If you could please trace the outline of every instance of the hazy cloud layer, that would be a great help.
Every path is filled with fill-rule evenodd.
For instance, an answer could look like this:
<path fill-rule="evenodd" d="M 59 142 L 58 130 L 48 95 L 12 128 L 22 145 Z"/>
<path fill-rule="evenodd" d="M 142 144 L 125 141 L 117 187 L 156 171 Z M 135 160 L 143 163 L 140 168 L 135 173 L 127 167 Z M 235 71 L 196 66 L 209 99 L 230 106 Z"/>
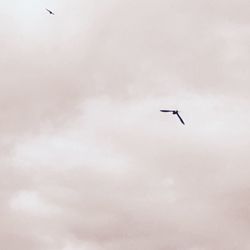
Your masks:
<path fill-rule="evenodd" d="M 249 198 L 250 193 L 249 146 L 250 126 L 249 95 L 249 49 L 250 31 L 249 2 L 244 0 L 232 1 L 137 0 L 115 1 L 81 0 L 67 1 L 13 1 L 0 1 L 1 59 L 0 110 L 1 114 L 0 133 L 0 158 L 1 162 L 0 179 L 0 220 L 0 248 L 6 250 L 136 250 L 140 249 L 151 250 L 246 250 L 250 248 L 249 231 L 250 227 Z M 187 125 L 182 125 L 175 116 L 158 112 L 162 108 L 179 108 Z M 52 9 L 57 15 L 50 17 L 44 8 Z"/>

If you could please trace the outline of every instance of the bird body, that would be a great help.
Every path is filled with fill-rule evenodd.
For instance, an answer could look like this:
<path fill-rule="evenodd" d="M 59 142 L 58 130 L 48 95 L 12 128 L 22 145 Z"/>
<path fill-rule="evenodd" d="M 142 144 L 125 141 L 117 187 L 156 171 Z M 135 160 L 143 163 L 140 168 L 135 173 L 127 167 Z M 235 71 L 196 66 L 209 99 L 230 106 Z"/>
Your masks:
<path fill-rule="evenodd" d="M 182 124 L 185 125 L 184 121 L 183 120 L 179 114 L 179 111 L 177 110 L 159 110 L 162 112 L 169 112 L 175 115 L 177 115 Z"/>

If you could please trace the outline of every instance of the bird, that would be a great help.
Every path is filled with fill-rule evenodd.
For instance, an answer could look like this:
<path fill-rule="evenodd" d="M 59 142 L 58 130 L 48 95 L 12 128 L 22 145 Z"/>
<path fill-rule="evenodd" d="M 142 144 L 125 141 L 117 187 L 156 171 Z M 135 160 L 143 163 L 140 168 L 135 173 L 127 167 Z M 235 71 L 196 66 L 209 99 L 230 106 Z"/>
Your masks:
<path fill-rule="evenodd" d="M 170 112 L 175 115 L 177 115 L 182 124 L 185 125 L 184 121 L 183 120 L 179 114 L 179 111 L 177 110 L 159 110 L 162 112 Z"/>
<path fill-rule="evenodd" d="M 48 14 L 55 15 L 52 11 L 46 8 L 46 10 L 50 13 Z"/>

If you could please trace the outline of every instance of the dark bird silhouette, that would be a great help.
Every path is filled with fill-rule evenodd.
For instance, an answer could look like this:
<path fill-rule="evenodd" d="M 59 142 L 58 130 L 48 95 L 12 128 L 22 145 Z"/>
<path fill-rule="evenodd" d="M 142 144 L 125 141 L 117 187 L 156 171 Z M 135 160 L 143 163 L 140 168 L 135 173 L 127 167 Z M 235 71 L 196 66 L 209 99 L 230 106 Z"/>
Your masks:
<path fill-rule="evenodd" d="M 184 121 L 183 120 L 179 114 L 179 111 L 177 110 L 159 110 L 162 112 L 170 112 L 175 115 L 177 115 L 182 124 L 185 125 Z"/>
<path fill-rule="evenodd" d="M 52 11 L 46 8 L 46 10 L 50 13 L 48 14 L 55 15 Z"/>

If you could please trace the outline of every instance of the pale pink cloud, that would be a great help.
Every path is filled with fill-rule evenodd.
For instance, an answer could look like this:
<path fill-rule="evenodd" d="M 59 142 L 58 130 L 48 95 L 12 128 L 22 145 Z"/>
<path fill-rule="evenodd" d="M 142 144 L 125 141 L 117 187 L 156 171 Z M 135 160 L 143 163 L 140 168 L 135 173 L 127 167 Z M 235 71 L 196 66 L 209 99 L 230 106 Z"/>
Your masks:
<path fill-rule="evenodd" d="M 182 1 L 142 0 L 130 1 L 47 1 L 43 3 L 25 0 L 21 5 L 18 1 L 0 3 L 2 37 L 0 43 L 2 50 L 0 61 L 1 70 L 0 99 L 1 122 L 0 127 L 0 157 L 1 161 L 0 180 L 0 220 L 0 248 L 7 250 L 25 249 L 30 250 L 152 250 L 218 250 L 249 249 L 249 161 L 249 83 L 248 28 L 250 20 L 247 1 Z M 179 108 L 186 123 L 185 127 L 173 115 L 160 113 L 160 108 Z M 57 15 L 52 17 L 47 14 L 43 7 L 53 9 Z"/>

